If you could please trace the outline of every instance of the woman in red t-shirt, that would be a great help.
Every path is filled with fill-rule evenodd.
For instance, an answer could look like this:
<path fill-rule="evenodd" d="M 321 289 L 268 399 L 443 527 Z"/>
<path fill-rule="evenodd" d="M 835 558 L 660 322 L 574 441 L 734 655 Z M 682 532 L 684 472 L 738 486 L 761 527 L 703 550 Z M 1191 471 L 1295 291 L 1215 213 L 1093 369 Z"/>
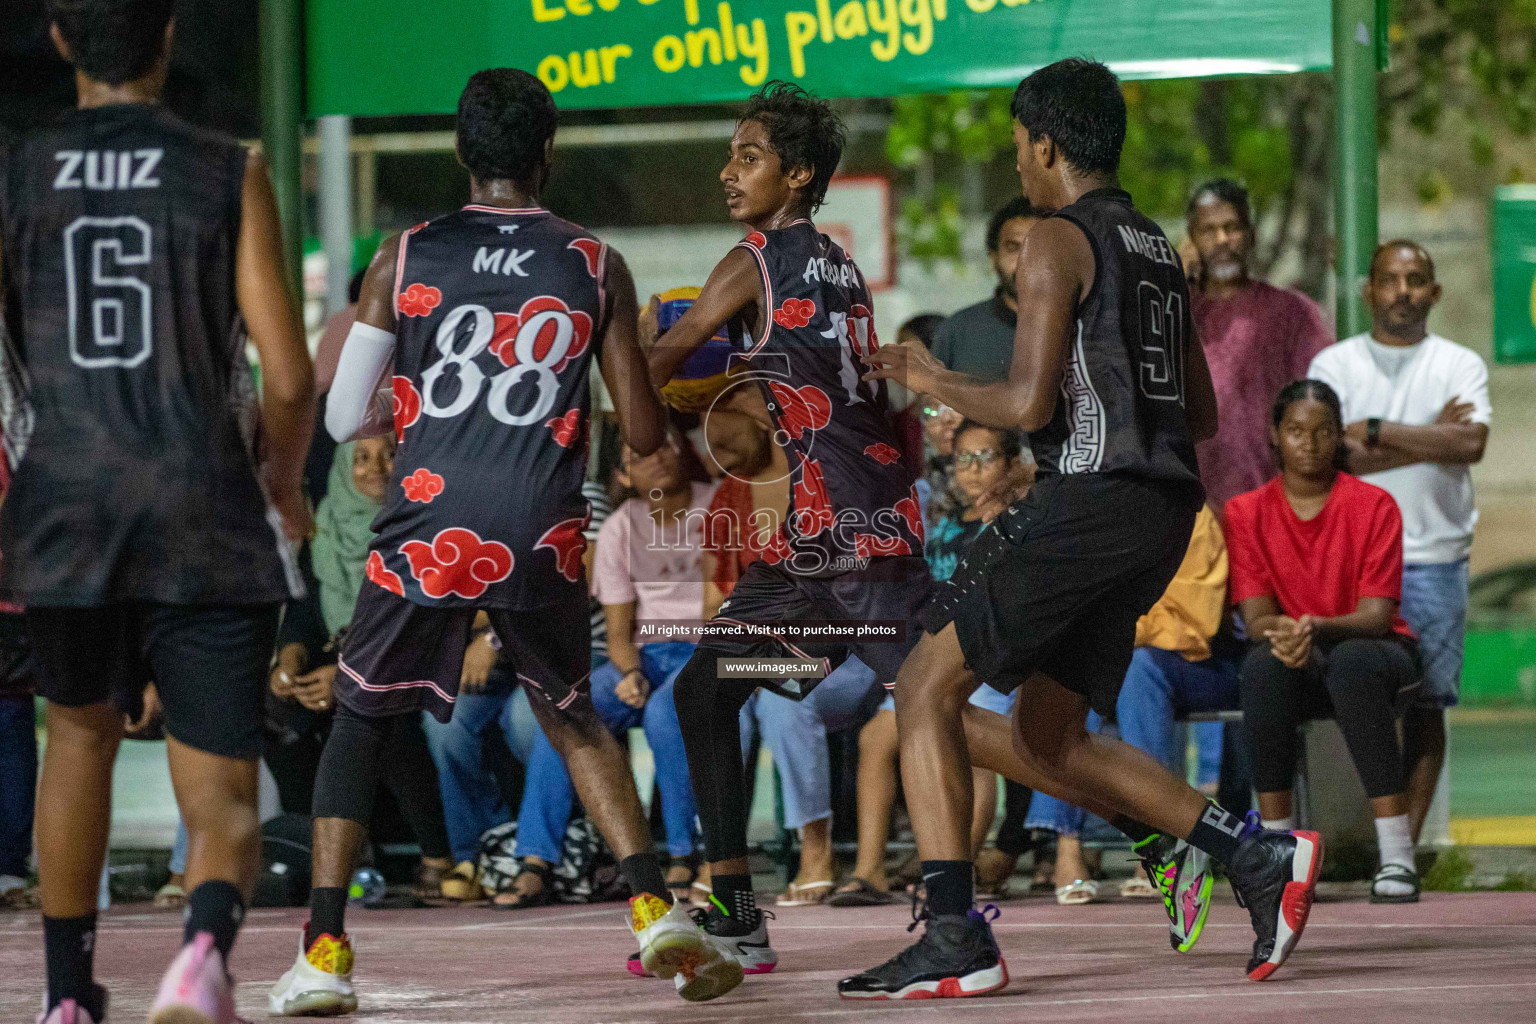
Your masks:
<path fill-rule="evenodd" d="M 1231 567 L 1231 595 L 1255 644 L 1242 665 L 1240 683 L 1245 732 L 1252 755 L 1255 785 L 1265 828 L 1294 828 L 1292 794 L 1299 724 L 1309 719 L 1332 717 L 1337 721 L 1373 807 L 1382 859 L 1372 887 L 1372 902 L 1414 902 L 1420 892 L 1408 822 L 1404 765 L 1396 733 L 1394 704 L 1400 692 L 1418 684 L 1418 643 L 1398 612 L 1403 564 L 1401 515 L 1389 493 L 1342 471 L 1346 455 L 1339 398 L 1326 383 L 1302 379 L 1283 389 L 1273 409 L 1270 440 L 1281 466 L 1280 476 L 1227 502 L 1225 528 Z"/>

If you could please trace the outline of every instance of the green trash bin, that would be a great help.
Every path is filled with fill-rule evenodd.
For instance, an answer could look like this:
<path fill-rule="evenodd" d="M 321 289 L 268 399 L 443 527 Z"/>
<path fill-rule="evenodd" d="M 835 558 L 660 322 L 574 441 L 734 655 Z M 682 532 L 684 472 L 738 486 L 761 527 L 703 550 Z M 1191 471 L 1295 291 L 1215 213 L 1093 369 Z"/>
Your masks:
<path fill-rule="evenodd" d="M 1495 192 L 1491 235 L 1494 293 L 1494 356 L 1498 363 L 1536 362 L 1536 185 L 1500 186 Z"/>

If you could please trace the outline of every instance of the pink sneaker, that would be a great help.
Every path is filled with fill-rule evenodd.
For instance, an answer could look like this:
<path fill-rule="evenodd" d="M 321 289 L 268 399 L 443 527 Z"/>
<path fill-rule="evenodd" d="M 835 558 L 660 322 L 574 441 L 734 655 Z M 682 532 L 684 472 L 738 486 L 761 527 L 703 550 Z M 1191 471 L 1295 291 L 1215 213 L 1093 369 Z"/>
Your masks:
<path fill-rule="evenodd" d="M 73 999 L 64 999 L 50 1011 L 40 1015 L 37 1019 L 37 1024 L 104 1024 L 105 1017 L 99 1022 L 93 1019 L 88 1010 L 81 1006 Z"/>
<path fill-rule="evenodd" d="M 199 932 L 191 943 L 183 947 L 165 975 L 149 1015 L 149 1024 L 243 1024 L 235 1013 L 232 984 L 226 972 L 223 959 L 214 945 L 213 936 L 207 932 Z"/>

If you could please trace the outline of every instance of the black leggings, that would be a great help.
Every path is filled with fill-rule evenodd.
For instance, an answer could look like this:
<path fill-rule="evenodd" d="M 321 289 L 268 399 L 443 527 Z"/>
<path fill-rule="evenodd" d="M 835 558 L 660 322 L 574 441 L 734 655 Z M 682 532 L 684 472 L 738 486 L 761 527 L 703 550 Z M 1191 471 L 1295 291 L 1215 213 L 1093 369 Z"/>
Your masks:
<path fill-rule="evenodd" d="M 1312 661 L 1303 670 L 1288 669 L 1272 653 L 1267 643 L 1253 646 L 1239 671 L 1244 732 L 1250 749 L 1255 789 L 1261 793 L 1290 791 L 1293 787 L 1298 745 L 1298 728 L 1305 720 L 1332 717 L 1337 721 L 1368 796 L 1374 799 L 1404 792 L 1405 776 L 1395 725 L 1394 701 L 1398 693 L 1416 682 L 1419 668 L 1416 645 L 1405 637 L 1346 639 L 1324 651 L 1315 649 Z"/>
<path fill-rule="evenodd" d="M 375 796 L 381 779 L 387 784 L 425 857 L 446 858 L 451 856 L 436 772 L 421 725 L 419 712 L 383 717 L 362 716 L 343 705 L 337 708 L 328 738 L 320 756 L 315 778 L 313 813 L 316 818 L 340 818 L 368 824 L 372 816 Z"/>
<path fill-rule="evenodd" d="M 716 660 L 724 654 L 700 645 L 675 680 L 673 693 L 709 863 L 748 856 L 748 822 L 750 813 L 741 748 L 739 712 L 760 681 L 717 678 Z"/>

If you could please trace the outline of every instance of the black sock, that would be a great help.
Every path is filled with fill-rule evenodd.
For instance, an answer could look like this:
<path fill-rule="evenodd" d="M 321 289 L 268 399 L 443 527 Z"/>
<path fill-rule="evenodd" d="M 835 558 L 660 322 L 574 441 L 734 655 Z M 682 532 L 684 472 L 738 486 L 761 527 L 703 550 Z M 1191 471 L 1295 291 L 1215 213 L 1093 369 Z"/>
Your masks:
<path fill-rule="evenodd" d="M 314 887 L 310 895 L 310 915 L 306 936 L 306 947 L 321 935 L 328 934 L 339 939 L 343 936 L 347 895 L 347 887 Z"/>
<path fill-rule="evenodd" d="M 926 887 L 929 912 L 934 915 L 966 915 L 974 906 L 974 870 L 972 862 L 967 860 L 925 860 L 921 862 L 922 874 L 922 884 Z"/>
<path fill-rule="evenodd" d="M 239 889 L 229 881 L 211 880 L 200 884 L 188 895 L 185 916 L 184 943 L 192 942 L 197 933 L 206 931 L 212 935 L 215 945 L 227 961 L 234 941 L 244 917 L 245 905 Z"/>
<path fill-rule="evenodd" d="M 1158 837 L 1160 833 L 1148 826 L 1136 820 L 1123 815 L 1117 815 L 1109 823 L 1128 837 L 1132 842 L 1134 846 L 1138 847 L 1147 841 Z"/>
<path fill-rule="evenodd" d="M 1210 803 L 1186 839 L 1190 845 L 1202 850 L 1223 866 L 1230 864 L 1235 856 L 1241 839 L 1245 831 L 1244 819 L 1233 815 L 1214 803 Z"/>
<path fill-rule="evenodd" d="M 620 863 L 620 870 L 633 895 L 651 894 L 671 903 L 670 891 L 666 885 L 665 876 L 660 863 L 659 855 L 652 850 L 625 857 Z"/>
<path fill-rule="evenodd" d="M 93 1019 L 100 1020 L 104 1014 L 105 1007 L 100 1005 L 102 992 L 93 982 L 93 967 L 97 916 L 94 912 L 79 917 L 59 918 L 43 916 L 45 945 L 48 1004 L 50 1009 L 66 998 L 74 1000 L 89 1011 Z"/>
<path fill-rule="evenodd" d="M 734 875 L 714 875 L 711 880 L 712 892 L 712 901 L 722 913 L 745 927 L 754 928 L 757 922 L 757 910 L 751 874 Z"/>

